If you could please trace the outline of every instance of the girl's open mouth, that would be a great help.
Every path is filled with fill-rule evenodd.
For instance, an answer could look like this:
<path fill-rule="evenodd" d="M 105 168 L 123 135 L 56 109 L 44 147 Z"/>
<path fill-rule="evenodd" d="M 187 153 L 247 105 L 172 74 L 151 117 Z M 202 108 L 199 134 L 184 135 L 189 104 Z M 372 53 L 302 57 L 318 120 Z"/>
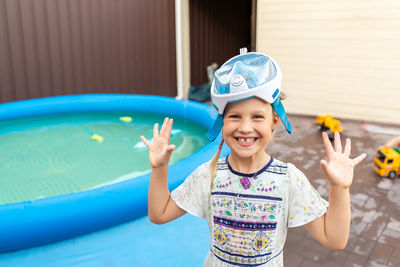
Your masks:
<path fill-rule="evenodd" d="M 254 137 L 236 137 L 235 139 L 242 145 L 250 145 L 254 143 L 258 138 Z"/>

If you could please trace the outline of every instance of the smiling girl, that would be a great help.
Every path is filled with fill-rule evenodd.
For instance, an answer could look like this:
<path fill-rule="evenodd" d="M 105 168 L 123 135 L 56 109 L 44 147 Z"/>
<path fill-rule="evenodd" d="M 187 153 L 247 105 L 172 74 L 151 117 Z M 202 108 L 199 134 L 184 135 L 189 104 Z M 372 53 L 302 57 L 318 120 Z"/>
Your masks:
<path fill-rule="evenodd" d="M 283 266 L 283 250 L 288 227 L 304 226 L 323 245 L 332 249 L 343 249 L 347 243 L 350 225 L 350 199 L 349 188 L 353 179 L 354 167 L 366 157 L 365 153 L 353 159 L 349 158 L 351 145 L 348 138 L 343 150 L 338 133 L 336 133 L 333 148 L 327 135 L 323 133 L 323 140 L 326 149 L 328 161 L 321 160 L 321 165 L 330 183 L 329 202 L 325 201 L 311 185 L 305 175 L 292 164 L 282 162 L 268 154 L 267 147 L 280 120 L 290 134 L 292 129 L 280 100 L 281 76 L 280 68 L 273 59 L 263 53 L 244 53 L 229 60 L 217 71 L 211 89 L 212 102 L 220 115 L 208 136 L 213 140 L 222 130 L 222 140 L 218 151 L 212 160 L 200 166 L 176 189 L 171 194 L 168 189 L 168 161 L 175 146 L 169 143 L 173 121 L 170 117 L 165 119 L 159 132 L 157 123 L 154 127 L 153 143 L 142 136 L 142 140 L 149 149 L 149 157 L 152 168 L 149 191 L 149 207 L 148 214 L 151 221 L 158 224 L 166 223 L 179 217 L 187 212 L 206 219 L 210 229 L 210 249 L 203 266 Z M 229 146 L 231 153 L 225 158 L 219 158 L 223 141 Z"/>

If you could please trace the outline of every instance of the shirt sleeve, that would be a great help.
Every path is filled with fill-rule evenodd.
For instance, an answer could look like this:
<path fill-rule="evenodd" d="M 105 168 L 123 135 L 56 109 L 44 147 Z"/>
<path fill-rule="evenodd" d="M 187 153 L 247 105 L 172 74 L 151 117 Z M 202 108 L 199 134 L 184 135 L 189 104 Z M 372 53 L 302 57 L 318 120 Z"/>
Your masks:
<path fill-rule="evenodd" d="M 187 177 L 183 183 L 174 190 L 171 194 L 173 201 L 181 208 L 187 212 L 198 217 L 205 218 L 207 213 L 209 200 L 210 188 L 210 174 L 209 161 L 200 166 Z"/>
<path fill-rule="evenodd" d="M 320 217 L 325 214 L 329 205 L 327 201 L 323 199 L 310 183 L 305 175 L 292 164 L 288 164 L 288 177 L 290 186 L 289 195 L 288 212 L 288 227 L 295 227 L 303 225 L 308 223 Z"/>

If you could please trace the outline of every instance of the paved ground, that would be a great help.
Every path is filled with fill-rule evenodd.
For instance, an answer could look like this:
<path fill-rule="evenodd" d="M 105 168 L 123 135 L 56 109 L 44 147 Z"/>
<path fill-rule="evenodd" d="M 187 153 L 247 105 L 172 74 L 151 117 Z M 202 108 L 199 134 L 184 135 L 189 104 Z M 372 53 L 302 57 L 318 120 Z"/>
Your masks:
<path fill-rule="evenodd" d="M 352 139 L 352 158 L 364 152 L 368 154 L 367 158 L 357 166 L 351 190 L 352 214 L 352 221 L 349 241 L 347 247 L 341 251 L 333 251 L 322 246 L 303 228 L 290 228 L 284 254 L 285 267 L 349 266 L 400 266 L 400 178 L 392 179 L 386 178 L 382 179 L 375 174 L 372 169 L 374 156 L 378 147 L 388 141 L 394 135 L 379 134 L 363 131 L 361 122 L 342 120 L 343 131 L 342 142 L 346 136 Z M 288 116 L 294 127 L 294 132 L 290 137 L 280 129 L 277 134 L 274 142 L 268 149 L 273 156 L 281 160 L 293 163 L 307 175 L 311 182 L 324 198 L 328 200 L 328 183 L 319 164 L 319 160 L 326 155 L 320 134 L 317 130 L 312 117 L 300 116 Z M 396 128 L 390 125 L 391 129 Z"/>

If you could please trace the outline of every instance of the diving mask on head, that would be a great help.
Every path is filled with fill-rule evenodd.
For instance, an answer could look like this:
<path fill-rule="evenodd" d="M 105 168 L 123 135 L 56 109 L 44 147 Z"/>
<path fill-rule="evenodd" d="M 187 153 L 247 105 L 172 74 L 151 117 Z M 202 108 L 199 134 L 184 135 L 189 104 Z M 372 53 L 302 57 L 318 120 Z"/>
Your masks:
<path fill-rule="evenodd" d="M 254 52 L 247 53 L 247 49 L 241 49 L 239 55 L 230 59 L 221 66 L 214 74 L 214 79 L 211 88 L 211 98 L 214 106 L 218 112 L 218 116 L 213 126 L 206 136 L 211 140 L 214 140 L 220 132 L 223 124 L 223 117 L 224 111 L 228 103 L 243 100 L 252 97 L 257 97 L 271 104 L 275 111 L 277 113 L 289 134 L 291 133 L 292 127 L 288 121 L 286 113 L 279 97 L 281 85 L 282 75 L 281 71 L 277 63 L 271 58 L 265 54 Z"/>

